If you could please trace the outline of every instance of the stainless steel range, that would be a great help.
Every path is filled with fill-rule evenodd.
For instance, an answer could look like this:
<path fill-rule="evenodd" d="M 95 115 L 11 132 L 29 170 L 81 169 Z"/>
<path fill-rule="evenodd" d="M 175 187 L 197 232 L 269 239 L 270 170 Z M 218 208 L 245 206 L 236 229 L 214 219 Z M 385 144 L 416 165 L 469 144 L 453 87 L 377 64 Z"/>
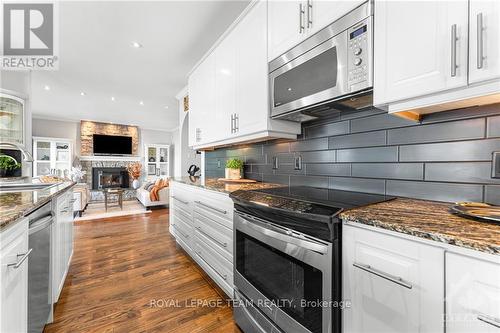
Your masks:
<path fill-rule="evenodd" d="M 341 309 L 344 304 L 341 297 L 341 222 L 337 216 L 344 209 L 387 200 L 391 198 L 378 195 L 302 187 L 286 187 L 254 191 L 236 191 L 230 195 L 235 204 L 234 225 L 234 271 L 235 299 L 234 316 L 237 323 L 246 333 L 257 332 L 282 332 L 305 333 L 340 332 Z"/>

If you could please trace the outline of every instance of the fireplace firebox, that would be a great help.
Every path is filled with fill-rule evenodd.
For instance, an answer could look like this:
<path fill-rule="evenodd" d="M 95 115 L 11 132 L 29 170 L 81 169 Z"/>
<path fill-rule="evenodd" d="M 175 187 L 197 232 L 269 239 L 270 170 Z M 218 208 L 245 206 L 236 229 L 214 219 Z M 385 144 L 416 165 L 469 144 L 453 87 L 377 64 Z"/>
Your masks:
<path fill-rule="evenodd" d="M 129 175 L 125 167 L 94 167 L 92 170 L 93 179 L 92 180 L 92 189 L 97 190 L 108 188 L 129 188 Z"/>

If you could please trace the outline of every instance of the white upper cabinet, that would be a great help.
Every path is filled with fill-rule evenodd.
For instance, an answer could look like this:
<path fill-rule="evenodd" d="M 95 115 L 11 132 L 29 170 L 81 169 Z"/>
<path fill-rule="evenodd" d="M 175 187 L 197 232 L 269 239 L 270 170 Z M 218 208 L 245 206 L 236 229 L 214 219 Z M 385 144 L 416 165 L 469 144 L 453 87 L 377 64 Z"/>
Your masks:
<path fill-rule="evenodd" d="M 367 0 L 350 0 L 346 1 L 328 0 L 310 0 L 306 2 L 306 14 L 307 21 L 306 26 L 309 30 L 308 31 L 309 36 L 317 32 L 365 2 Z"/>
<path fill-rule="evenodd" d="M 446 253 L 446 293 L 447 297 L 446 316 L 447 322 L 446 326 L 449 333 L 498 333 L 500 330 L 500 261 L 495 262 L 489 262 L 453 253 Z"/>
<path fill-rule="evenodd" d="M 254 8 L 241 22 L 234 31 L 236 37 L 236 64 L 237 68 L 236 79 L 236 98 L 237 106 L 234 133 L 238 135 L 252 134 L 266 127 L 269 120 L 268 109 L 269 111 L 268 96 L 268 74 L 267 55 L 265 51 L 267 47 L 267 36 L 266 3 L 261 1 Z"/>
<path fill-rule="evenodd" d="M 196 149 L 201 149 L 224 145 L 274 138 L 282 138 L 293 139 L 301 132 L 300 124 L 281 120 L 271 120 L 269 115 L 268 92 L 267 25 L 267 1 L 259 1 L 250 4 L 246 11 L 224 36 L 220 42 L 192 73 L 189 78 L 189 94 L 190 100 L 189 121 L 190 145 Z"/>
<path fill-rule="evenodd" d="M 216 123 L 215 114 L 216 95 L 215 76 L 215 53 L 212 53 L 201 63 L 191 75 L 189 79 L 189 92 L 190 100 L 189 123 L 189 142 L 190 146 L 194 146 L 202 144 L 210 140 L 210 137 L 216 133 L 212 125 Z"/>
<path fill-rule="evenodd" d="M 375 1 L 375 28 L 374 103 L 378 105 L 467 85 L 467 74 L 468 4 L 467 0 L 456 1 Z"/>
<path fill-rule="evenodd" d="M 304 1 L 286 1 L 270 0 L 268 3 L 268 23 L 269 27 L 268 34 L 268 60 L 272 60 L 296 45 L 306 37 L 305 24 L 306 15 L 305 10 L 305 5 Z"/>
<path fill-rule="evenodd" d="M 469 36 L 470 45 L 469 56 L 469 83 L 474 83 L 487 80 L 500 78 L 500 1 L 486 0 L 470 0 L 469 23 L 470 21 Z"/>
<path fill-rule="evenodd" d="M 367 0 L 349 0 L 345 1 L 329 0 L 309 0 L 297 1 L 275 0 L 268 0 L 268 22 L 269 26 L 268 37 L 268 47 L 269 49 L 268 60 L 271 61 L 295 46 L 300 42 L 330 24 Z"/>

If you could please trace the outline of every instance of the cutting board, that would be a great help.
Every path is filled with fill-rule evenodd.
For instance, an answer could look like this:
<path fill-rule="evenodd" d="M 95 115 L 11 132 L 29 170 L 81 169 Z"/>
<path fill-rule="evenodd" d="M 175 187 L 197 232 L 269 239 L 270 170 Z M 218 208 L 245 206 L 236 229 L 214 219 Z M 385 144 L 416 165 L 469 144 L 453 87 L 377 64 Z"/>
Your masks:
<path fill-rule="evenodd" d="M 223 182 L 240 183 L 254 183 L 258 182 L 256 180 L 248 179 L 232 179 L 220 178 L 217 180 Z"/>

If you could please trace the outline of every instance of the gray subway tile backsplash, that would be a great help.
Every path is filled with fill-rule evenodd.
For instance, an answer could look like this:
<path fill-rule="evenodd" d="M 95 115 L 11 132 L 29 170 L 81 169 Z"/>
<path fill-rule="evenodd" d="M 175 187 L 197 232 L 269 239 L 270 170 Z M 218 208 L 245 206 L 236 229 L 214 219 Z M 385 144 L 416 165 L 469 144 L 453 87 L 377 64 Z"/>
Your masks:
<path fill-rule="evenodd" d="M 485 128 L 485 121 L 482 117 L 477 119 L 474 119 L 444 123 L 439 123 L 413 127 L 388 130 L 388 144 L 394 145 L 401 144 L 423 143 L 434 142 L 459 140 L 484 138 Z"/>
<path fill-rule="evenodd" d="M 427 199 L 441 201 L 457 202 L 462 201 L 470 201 L 481 202 L 483 199 L 482 195 L 483 191 L 482 185 L 445 183 L 423 182 L 409 181 L 387 180 L 386 187 L 386 194 L 396 196 L 408 197 L 422 199 Z"/>
<path fill-rule="evenodd" d="M 337 162 L 396 162 L 398 159 L 398 147 L 394 146 L 392 147 L 379 147 L 369 148 L 347 149 L 337 150 Z"/>
<path fill-rule="evenodd" d="M 351 164 L 337 164 L 330 163 L 328 164 L 306 164 L 306 175 L 316 175 L 337 176 L 351 176 Z"/>
<path fill-rule="evenodd" d="M 419 123 L 408 121 L 375 109 L 358 112 L 345 112 L 331 120 L 304 124 L 301 139 L 293 142 L 276 142 L 272 141 L 206 152 L 206 176 L 220 177 L 224 176 L 224 164 L 227 158 L 235 156 L 242 158 L 247 165 L 245 176 L 249 178 L 288 185 L 295 185 L 376 193 L 450 202 L 466 200 L 484 201 L 500 205 L 500 180 L 490 178 L 492 151 L 500 151 L 500 105 L 481 108 L 473 108 L 467 111 L 459 110 L 433 115 Z M 294 170 L 293 158 L 299 154 L 302 158 L 302 170 Z M 278 157 L 279 166 L 276 171 L 271 166 L 273 155 Z M 222 167 L 217 169 L 217 159 L 221 161 Z"/>
<path fill-rule="evenodd" d="M 400 161 L 411 162 L 429 161 L 427 162 L 437 161 L 435 162 L 448 161 L 458 162 L 465 161 L 490 161 L 492 158 L 492 152 L 500 150 L 500 139 L 489 139 L 485 140 L 477 140 L 452 142 L 402 146 L 400 148 Z"/>
<path fill-rule="evenodd" d="M 359 177 L 374 178 L 391 179 L 416 180 L 423 180 L 424 176 L 424 163 L 357 163 L 352 165 L 352 177 Z"/>
<path fill-rule="evenodd" d="M 365 147 L 382 146 L 386 144 L 386 131 L 376 131 L 374 132 L 361 133 L 331 137 L 330 136 L 328 147 L 331 149 L 335 149 Z"/>

